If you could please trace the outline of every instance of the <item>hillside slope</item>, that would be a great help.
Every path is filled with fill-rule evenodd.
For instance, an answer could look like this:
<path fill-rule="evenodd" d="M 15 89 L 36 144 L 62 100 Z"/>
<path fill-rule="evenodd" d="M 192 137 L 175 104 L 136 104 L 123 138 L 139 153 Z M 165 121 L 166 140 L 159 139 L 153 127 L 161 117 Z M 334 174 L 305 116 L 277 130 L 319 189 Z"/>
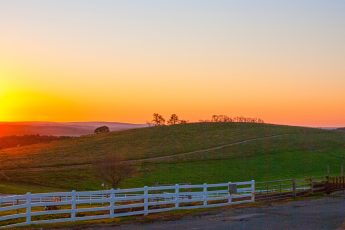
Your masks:
<path fill-rule="evenodd" d="M 281 178 L 314 174 L 323 175 L 328 164 L 332 169 L 339 168 L 339 160 L 345 153 L 345 136 L 343 132 L 306 128 L 263 124 L 229 123 L 196 123 L 192 124 L 135 129 L 94 136 L 81 137 L 24 147 L 0 150 L 0 166 L 7 179 L 3 179 L 4 184 L 47 186 L 58 190 L 71 189 L 99 189 L 102 182 L 94 169 L 93 164 L 108 154 L 119 154 L 126 160 L 136 163 L 139 170 L 138 174 L 123 183 L 123 187 L 149 185 L 153 184 L 210 182 L 232 181 L 246 179 L 262 179 Z"/>
<path fill-rule="evenodd" d="M 5 136 L 20 135 L 41 135 L 64 136 L 79 136 L 84 135 L 93 134 L 95 128 L 105 125 L 109 127 L 111 131 L 117 131 L 130 129 L 137 128 L 145 127 L 148 125 L 142 124 L 135 124 L 112 122 L 0 122 L 0 137 Z"/>

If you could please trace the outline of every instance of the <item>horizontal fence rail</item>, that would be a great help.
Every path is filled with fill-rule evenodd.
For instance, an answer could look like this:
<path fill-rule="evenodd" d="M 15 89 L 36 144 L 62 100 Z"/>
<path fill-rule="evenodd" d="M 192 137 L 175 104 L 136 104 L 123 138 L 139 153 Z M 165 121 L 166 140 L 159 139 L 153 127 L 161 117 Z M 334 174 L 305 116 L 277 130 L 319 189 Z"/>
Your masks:
<path fill-rule="evenodd" d="M 246 182 L 232 182 L 217 184 L 183 185 L 178 185 L 151 187 L 146 186 L 142 188 L 104 190 L 100 191 L 62 192 L 18 195 L 14 196 L 0 197 L 0 228 L 4 228 L 22 226 L 33 224 L 38 224 L 101 219 L 137 215 L 149 215 L 147 214 L 182 209 L 190 209 L 206 207 L 215 207 L 236 204 L 246 203 L 255 201 L 255 181 L 248 181 Z"/>
<path fill-rule="evenodd" d="M 273 201 L 299 197 L 312 195 L 318 193 L 329 193 L 345 189 L 345 177 L 331 177 L 327 176 L 325 177 L 311 177 L 303 179 L 293 179 L 279 180 L 260 182 L 256 182 L 255 201 Z"/>
<path fill-rule="evenodd" d="M 189 185 L 181 184 L 162 186 L 125 189 L 116 189 L 97 191 L 81 191 L 46 193 L 34 194 L 28 193 L 24 195 L 6 196 L 0 196 L 0 228 L 4 228 L 24 226 L 32 224 L 39 224 L 111 218 L 138 215 L 145 215 L 167 211 L 183 209 L 191 209 L 207 207 L 214 207 L 245 203 L 265 201 L 272 201 L 288 199 L 320 193 L 329 193 L 341 190 L 345 190 L 345 176 L 327 176 L 325 177 L 311 177 L 303 179 L 291 179 L 260 182 L 251 181 L 243 182 L 232 182 L 216 184 L 209 184 Z"/>

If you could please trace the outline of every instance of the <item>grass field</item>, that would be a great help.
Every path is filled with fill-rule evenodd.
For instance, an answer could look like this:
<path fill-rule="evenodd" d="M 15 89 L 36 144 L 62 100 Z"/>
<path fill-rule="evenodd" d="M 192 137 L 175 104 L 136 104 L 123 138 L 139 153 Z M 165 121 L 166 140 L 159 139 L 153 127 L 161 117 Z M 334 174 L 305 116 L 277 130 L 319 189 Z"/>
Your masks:
<path fill-rule="evenodd" d="M 345 151 L 345 133 L 338 131 L 330 131 L 308 128 L 262 124 L 238 123 L 196 123 L 171 126 L 144 128 L 110 133 L 106 134 L 61 140 L 43 144 L 0 150 L 0 165 L 2 174 L 6 175 L 6 180 L 0 173 L 0 193 L 22 193 L 29 190 L 35 192 L 39 191 L 68 190 L 75 189 L 79 190 L 100 189 L 102 181 L 92 165 L 107 154 L 119 154 L 126 160 L 145 160 L 136 162 L 138 169 L 138 174 L 122 183 L 120 187 L 130 187 L 159 184 L 186 183 L 208 183 L 254 179 L 259 180 L 324 175 L 328 164 L 332 173 L 340 173 L 340 167 Z"/>

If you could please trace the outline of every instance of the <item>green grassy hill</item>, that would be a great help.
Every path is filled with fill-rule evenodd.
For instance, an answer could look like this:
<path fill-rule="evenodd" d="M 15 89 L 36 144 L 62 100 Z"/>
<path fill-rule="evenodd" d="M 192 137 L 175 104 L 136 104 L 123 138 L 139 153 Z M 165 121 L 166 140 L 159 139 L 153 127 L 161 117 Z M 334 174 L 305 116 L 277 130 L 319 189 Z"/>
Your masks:
<path fill-rule="evenodd" d="M 92 165 L 107 154 L 119 154 L 126 160 L 131 161 L 138 166 L 138 174 L 122 183 L 121 187 L 128 187 L 159 184 L 186 183 L 208 183 L 254 179 L 259 180 L 308 176 L 325 174 L 327 165 L 330 165 L 332 172 L 339 172 L 342 159 L 345 154 L 345 136 L 344 132 L 297 127 L 262 124 L 236 123 L 196 123 L 192 124 L 145 128 L 110 133 L 106 134 L 55 141 L 48 143 L 0 150 L 0 192 L 6 193 L 32 191 L 71 190 L 100 189 L 102 181 Z"/>

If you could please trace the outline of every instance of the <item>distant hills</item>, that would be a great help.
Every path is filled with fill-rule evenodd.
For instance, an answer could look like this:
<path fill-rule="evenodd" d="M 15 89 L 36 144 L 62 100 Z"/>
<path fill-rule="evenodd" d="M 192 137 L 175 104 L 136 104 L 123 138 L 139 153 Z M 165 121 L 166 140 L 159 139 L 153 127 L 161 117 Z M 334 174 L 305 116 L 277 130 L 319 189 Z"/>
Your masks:
<path fill-rule="evenodd" d="M 147 124 L 136 124 L 113 122 L 0 122 L 0 136 L 21 135 L 41 135 L 64 136 L 78 136 L 92 134 L 96 128 L 104 125 L 109 127 L 110 131 L 117 131 L 138 128 L 147 127 Z"/>
<path fill-rule="evenodd" d="M 339 128 L 336 130 L 345 131 L 345 127 L 343 128 Z"/>

